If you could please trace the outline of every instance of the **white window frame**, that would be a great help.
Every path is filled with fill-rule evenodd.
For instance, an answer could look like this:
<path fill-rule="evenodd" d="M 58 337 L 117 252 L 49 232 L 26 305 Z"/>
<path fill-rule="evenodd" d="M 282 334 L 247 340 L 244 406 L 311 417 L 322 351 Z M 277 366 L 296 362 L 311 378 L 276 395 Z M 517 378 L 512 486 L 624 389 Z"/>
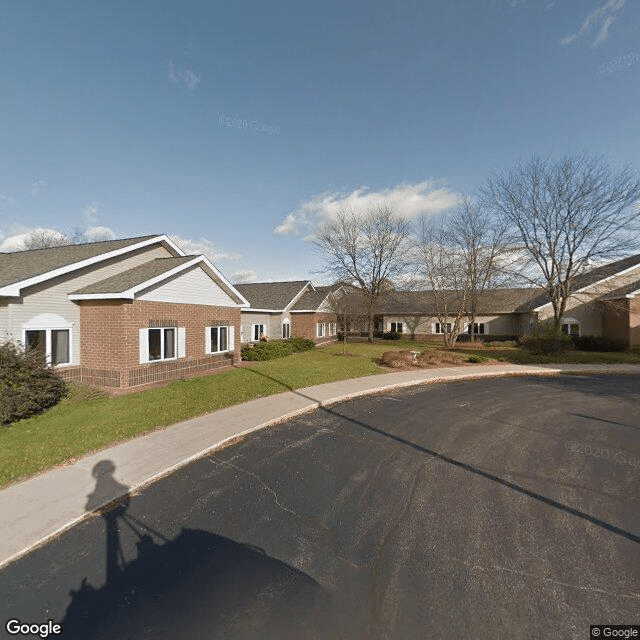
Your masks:
<path fill-rule="evenodd" d="M 212 325 L 205 327 L 205 353 L 209 355 L 216 355 L 234 351 L 235 327 L 231 325 Z M 220 331 L 218 331 L 217 344 L 213 345 L 211 332 L 213 328 L 222 329 L 226 329 L 227 337 L 227 348 L 221 350 L 218 348 L 220 344 Z M 216 349 L 212 348 L 215 346 Z"/>
<path fill-rule="evenodd" d="M 160 327 L 149 327 L 139 330 L 139 348 L 140 356 L 139 360 L 141 364 L 155 364 L 174 361 L 186 356 L 186 331 L 185 327 L 167 326 Z M 161 354 L 164 355 L 166 351 L 165 338 L 165 330 L 170 329 L 175 330 L 174 347 L 174 356 L 168 358 L 164 357 L 156 359 L 150 359 L 149 352 L 149 331 L 160 330 L 161 342 Z"/>
<path fill-rule="evenodd" d="M 568 317 L 570 318 L 562 318 L 561 323 L 561 330 L 564 334 L 563 328 L 566 324 L 567 328 L 566 335 L 574 335 L 581 336 L 580 329 L 580 322 L 574 318 Z M 571 327 L 576 325 L 577 329 L 577 334 L 571 333 Z"/>
<path fill-rule="evenodd" d="M 474 335 L 488 335 L 487 328 L 487 323 L 483 322 L 476 322 L 473 324 L 477 327 L 474 331 Z M 471 323 L 466 323 L 465 333 L 471 334 Z M 481 326 L 482 330 L 480 331 Z"/>
<path fill-rule="evenodd" d="M 262 323 L 256 323 L 252 324 L 251 341 L 256 342 L 260 340 L 261 335 L 267 336 L 266 324 Z M 256 328 L 260 328 L 262 326 L 262 331 L 259 329 L 256 333 Z M 257 332 L 258 337 L 255 337 Z"/>
<path fill-rule="evenodd" d="M 435 334 L 442 335 L 446 333 L 452 333 L 453 323 L 449 322 L 442 323 L 438 322 L 433 323 L 433 333 Z M 446 331 L 442 331 L 441 328 L 446 328 Z"/>
<path fill-rule="evenodd" d="M 289 339 L 291 336 L 291 324 L 289 319 L 285 318 L 282 323 L 282 338 L 285 339 Z"/>
<path fill-rule="evenodd" d="M 46 366 L 53 367 L 65 367 L 72 366 L 73 360 L 73 323 L 68 322 L 61 316 L 54 314 L 41 314 L 41 315 L 31 319 L 27 324 L 23 325 L 23 331 L 22 336 L 25 349 L 27 344 L 26 335 L 27 331 L 45 331 L 45 358 Z M 68 331 L 69 335 L 68 341 L 69 347 L 69 351 L 68 362 L 52 365 L 52 346 L 51 331 Z"/>
<path fill-rule="evenodd" d="M 331 322 L 327 324 L 329 324 L 328 331 L 328 335 L 331 336 L 335 336 L 337 333 L 337 325 L 335 322 Z"/>
<path fill-rule="evenodd" d="M 389 323 L 390 331 L 392 332 L 403 333 L 404 323 L 402 322 L 395 322 L 395 321 Z M 395 324 L 396 328 L 393 328 Z M 399 325 L 399 329 L 398 331 L 398 327 Z"/>
<path fill-rule="evenodd" d="M 316 326 L 316 338 L 320 338 L 324 337 L 325 333 L 325 323 L 317 323 Z"/>

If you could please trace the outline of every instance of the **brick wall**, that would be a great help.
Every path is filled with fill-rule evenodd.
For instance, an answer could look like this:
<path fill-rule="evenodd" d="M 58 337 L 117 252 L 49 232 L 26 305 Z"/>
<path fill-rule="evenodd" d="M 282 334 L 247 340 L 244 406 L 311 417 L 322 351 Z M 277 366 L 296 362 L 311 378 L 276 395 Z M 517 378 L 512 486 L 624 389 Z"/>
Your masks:
<path fill-rule="evenodd" d="M 236 308 L 219 307 L 136 300 L 132 301 L 81 301 L 81 308 L 81 350 L 80 375 L 77 370 L 60 371 L 68 379 L 78 379 L 89 384 L 113 387 L 129 387 L 158 381 L 175 379 L 202 372 L 240 363 L 240 310 Z M 186 336 L 186 356 L 177 360 L 144 364 L 140 364 L 139 330 L 155 326 L 169 326 L 184 327 Z M 234 353 L 228 354 L 210 355 L 205 353 L 205 327 L 224 322 L 235 327 Z"/>
<path fill-rule="evenodd" d="M 328 324 L 331 322 L 337 322 L 337 317 L 335 313 L 291 313 L 291 333 L 292 337 L 298 337 L 312 339 L 319 344 L 337 340 L 336 336 L 328 336 Z M 322 338 L 317 338 L 316 325 L 321 322 L 325 324 L 325 336 Z"/>

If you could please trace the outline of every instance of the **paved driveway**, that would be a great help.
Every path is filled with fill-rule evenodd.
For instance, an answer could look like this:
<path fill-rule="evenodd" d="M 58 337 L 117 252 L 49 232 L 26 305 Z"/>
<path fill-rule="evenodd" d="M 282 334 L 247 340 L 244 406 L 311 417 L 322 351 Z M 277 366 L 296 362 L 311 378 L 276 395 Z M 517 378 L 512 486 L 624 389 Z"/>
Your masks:
<path fill-rule="evenodd" d="M 2 618 L 41 623 L 50 618 L 63 626 L 62 638 L 393 638 L 589 638 L 589 623 L 640 623 L 640 380 L 635 377 L 563 377 L 553 378 L 509 378 L 447 384 L 351 401 L 265 430 L 185 468 L 124 501 L 118 509 L 85 522 L 0 572 Z M 113 481 L 106 461 L 92 496 Z"/>

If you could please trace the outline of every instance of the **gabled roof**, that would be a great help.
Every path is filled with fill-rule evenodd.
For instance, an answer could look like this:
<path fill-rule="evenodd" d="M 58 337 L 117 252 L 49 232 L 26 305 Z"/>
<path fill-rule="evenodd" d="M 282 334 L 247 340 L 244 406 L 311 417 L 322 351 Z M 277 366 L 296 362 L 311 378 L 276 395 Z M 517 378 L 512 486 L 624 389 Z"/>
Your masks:
<path fill-rule="evenodd" d="M 233 286 L 248 300 L 250 306 L 250 310 L 279 311 L 283 311 L 302 293 L 305 288 L 312 286 L 309 280 L 303 281 L 292 281 L 278 282 L 237 284 Z"/>
<path fill-rule="evenodd" d="M 0 254 L 0 296 L 19 296 L 21 289 L 73 271 L 134 250 L 142 247 L 161 242 L 176 256 L 183 256 L 184 252 L 165 235 L 150 235 L 132 238 L 30 250 Z"/>
<path fill-rule="evenodd" d="M 95 294 L 116 294 L 126 292 L 160 276 L 166 275 L 176 268 L 193 261 L 198 256 L 183 256 L 170 258 L 157 258 L 148 262 L 102 280 L 88 285 L 71 293 L 72 296 Z"/>
<path fill-rule="evenodd" d="M 602 296 L 598 299 L 605 300 L 613 300 L 627 297 L 632 298 L 640 294 L 640 278 L 626 285 L 613 290 Z"/>
<path fill-rule="evenodd" d="M 88 285 L 69 294 L 69 300 L 115 299 L 133 299 L 139 293 L 170 278 L 199 265 L 216 283 L 220 287 L 241 306 L 248 306 L 248 302 L 224 277 L 204 255 L 193 255 L 167 258 L 157 258 L 97 282 Z"/>
<path fill-rule="evenodd" d="M 634 268 L 640 264 L 640 254 L 632 256 L 609 263 L 580 274 L 574 278 L 571 288 L 571 293 L 574 294 L 599 282 L 603 282 Z M 542 307 L 550 303 L 548 294 L 542 293 L 540 297 L 535 301 L 533 309 L 537 310 Z"/>
<path fill-rule="evenodd" d="M 296 302 L 291 309 L 292 312 L 312 311 L 314 312 L 318 310 L 329 294 L 334 290 L 338 289 L 341 285 L 333 285 L 329 286 L 318 286 L 310 290 L 307 290 Z"/>

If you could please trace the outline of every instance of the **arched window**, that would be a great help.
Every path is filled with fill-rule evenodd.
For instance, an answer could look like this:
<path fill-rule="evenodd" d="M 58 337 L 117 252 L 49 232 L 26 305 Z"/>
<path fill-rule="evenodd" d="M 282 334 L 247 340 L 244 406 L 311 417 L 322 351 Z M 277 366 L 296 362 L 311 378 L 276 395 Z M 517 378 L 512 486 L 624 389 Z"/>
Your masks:
<path fill-rule="evenodd" d="M 72 357 L 72 348 L 71 334 L 73 323 L 68 322 L 61 315 L 46 313 L 37 316 L 28 321 L 23 327 L 23 342 L 27 350 L 36 350 L 41 356 L 43 363 L 52 366 L 70 364 Z"/>
<path fill-rule="evenodd" d="M 290 321 L 287 317 L 283 320 L 282 327 L 282 337 L 283 339 L 287 339 L 291 337 L 290 328 Z"/>

